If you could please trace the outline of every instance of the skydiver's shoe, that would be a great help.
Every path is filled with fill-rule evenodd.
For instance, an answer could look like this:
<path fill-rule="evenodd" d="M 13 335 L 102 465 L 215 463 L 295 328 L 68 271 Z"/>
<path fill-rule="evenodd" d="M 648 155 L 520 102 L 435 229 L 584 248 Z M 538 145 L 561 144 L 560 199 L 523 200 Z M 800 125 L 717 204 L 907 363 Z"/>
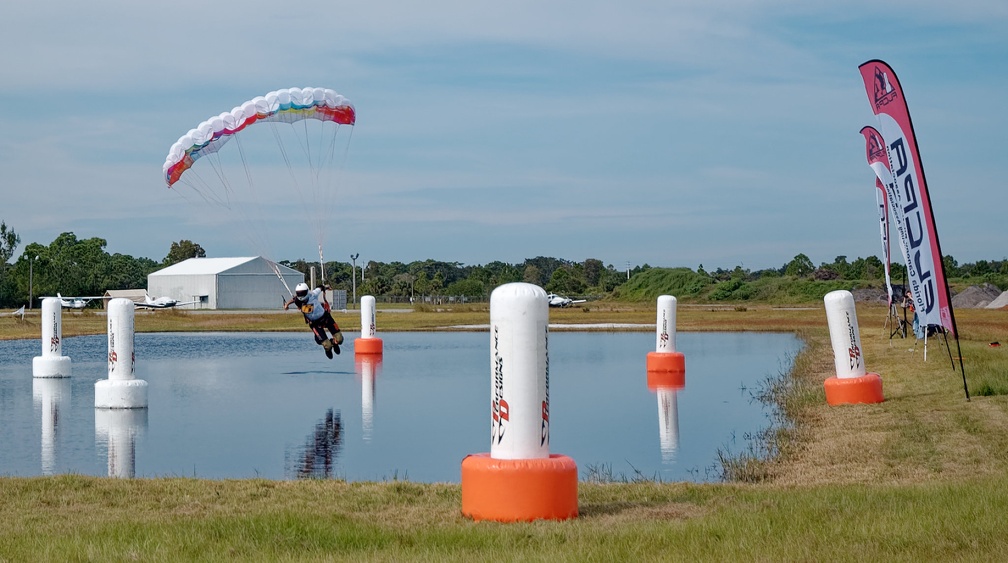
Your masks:
<path fill-rule="evenodd" d="M 326 356 L 330 359 L 334 358 L 333 357 L 332 341 L 327 340 L 322 343 Z"/>
<path fill-rule="evenodd" d="M 337 343 L 335 339 L 333 339 L 329 342 L 331 342 L 333 350 L 337 356 L 340 354 L 340 347 L 338 343 Z"/>

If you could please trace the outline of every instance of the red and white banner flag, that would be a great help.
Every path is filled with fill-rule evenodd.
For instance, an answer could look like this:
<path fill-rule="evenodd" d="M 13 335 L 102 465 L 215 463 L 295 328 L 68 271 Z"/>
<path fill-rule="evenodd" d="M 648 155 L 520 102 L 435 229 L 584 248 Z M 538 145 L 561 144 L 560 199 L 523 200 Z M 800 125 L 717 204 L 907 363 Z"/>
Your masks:
<path fill-rule="evenodd" d="M 892 178 L 888 165 L 888 160 L 883 139 L 875 128 L 867 126 L 860 130 L 866 141 L 866 153 L 868 164 L 876 172 L 876 198 L 880 221 L 880 230 L 884 264 L 885 280 L 889 305 L 892 304 L 893 294 L 890 271 L 891 267 L 891 259 L 889 235 L 889 217 L 888 202 L 892 200 L 887 194 L 887 189 L 893 189 Z M 901 243 L 905 263 L 907 256 L 907 248 Z M 897 223 L 898 226 L 903 227 L 902 213 L 898 213 L 901 218 Z"/>
<path fill-rule="evenodd" d="M 906 262 L 907 272 L 917 312 L 923 325 L 939 325 L 956 334 L 931 205 L 918 148 L 907 105 L 896 75 L 887 64 L 879 60 L 870 60 L 859 67 L 870 103 L 879 123 L 879 131 L 884 140 L 895 188 L 886 192 L 890 197 L 890 209 L 901 209 L 902 218 L 892 217 L 902 223 L 901 244 L 906 243 Z"/>

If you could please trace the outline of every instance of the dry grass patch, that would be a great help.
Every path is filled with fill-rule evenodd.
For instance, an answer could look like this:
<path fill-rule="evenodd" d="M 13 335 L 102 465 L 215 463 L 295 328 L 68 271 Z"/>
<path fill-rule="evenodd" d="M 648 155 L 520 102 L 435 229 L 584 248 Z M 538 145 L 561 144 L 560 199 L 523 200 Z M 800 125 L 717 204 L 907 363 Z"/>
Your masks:
<path fill-rule="evenodd" d="M 1008 473 L 1008 395 L 974 397 L 966 402 L 961 372 L 952 368 L 944 341 L 929 339 L 927 362 L 923 358 L 923 342 L 914 347 L 913 338 L 890 340 L 879 324 L 865 319 L 884 319 L 885 308 L 859 306 L 860 333 L 867 370 L 881 374 L 886 401 L 878 405 L 848 405 L 829 407 L 823 400 L 806 402 L 805 407 L 790 413 L 799 428 L 794 448 L 770 464 L 774 482 L 785 484 L 840 483 L 912 483 Z M 1003 382 L 1008 361 L 1000 349 L 988 347 L 988 339 L 1008 339 L 1008 316 L 999 311 L 971 310 L 959 320 L 962 348 L 968 380 L 975 389 L 977 380 L 992 376 Z M 814 356 L 803 364 L 797 362 L 794 376 L 816 386 L 835 373 L 827 331 L 823 327 L 805 336 L 808 347 L 803 354 Z M 953 357 L 959 357 L 954 340 L 950 341 Z M 969 337 L 970 333 L 983 335 L 980 343 Z"/>

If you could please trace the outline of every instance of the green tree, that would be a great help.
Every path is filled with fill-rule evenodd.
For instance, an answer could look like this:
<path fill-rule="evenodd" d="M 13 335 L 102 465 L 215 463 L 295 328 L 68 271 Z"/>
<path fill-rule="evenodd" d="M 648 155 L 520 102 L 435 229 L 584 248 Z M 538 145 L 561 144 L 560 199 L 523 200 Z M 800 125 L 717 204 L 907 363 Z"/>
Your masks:
<path fill-rule="evenodd" d="M 604 271 L 604 266 L 602 261 L 594 258 L 588 258 L 583 263 L 583 272 L 584 282 L 588 287 L 597 287 Z"/>
<path fill-rule="evenodd" d="M 431 282 L 425 271 L 421 271 L 415 276 L 414 285 L 414 292 L 419 295 L 423 296 L 426 295 L 430 295 L 432 291 L 431 286 Z"/>
<path fill-rule="evenodd" d="M 583 293 L 585 288 L 584 282 L 582 281 L 567 268 L 557 268 L 544 288 L 548 291 L 562 294 L 579 295 Z"/>
<path fill-rule="evenodd" d="M 0 265 L 6 265 L 13 255 L 14 251 L 20 243 L 20 237 L 13 230 L 8 228 L 5 222 L 0 221 Z"/>
<path fill-rule="evenodd" d="M 178 263 L 191 258 L 200 257 L 205 257 L 207 252 L 198 244 L 186 239 L 176 242 L 172 242 L 169 252 L 162 262 L 165 267 Z"/>
<path fill-rule="evenodd" d="M 524 267 L 522 281 L 528 283 L 539 285 L 543 285 L 542 279 L 542 274 L 539 268 L 533 264 L 526 264 Z"/>
<path fill-rule="evenodd" d="M 561 267 L 569 265 L 569 261 L 556 258 L 539 256 L 535 258 L 526 259 L 524 263 L 524 281 L 538 285 L 545 286 L 555 270 Z M 538 272 L 538 278 L 534 281 L 529 278 L 529 272 Z M 530 266 L 534 267 L 534 270 L 529 270 Z"/>
<path fill-rule="evenodd" d="M 0 222 L 0 304 L 5 306 L 9 304 L 13 305 L 17 301 L 15 285 L 8 274 L 8 271 L 12 268 L 7 264 L 20 242 L 20 238 L 14 231 L 9 229 L 4 222 Z"/>
<path fill-rule="evenodd" d="M 806 277 L 812 273 L 815 269 L 813 264 L 809 257 L 802 253 L 795 256 L 785 267 L 784 275 L 799 277 Z"/>
<path fill-rule="evenodd" d="M 946 277 L 950 278 L 953 277 L 957 277 L 961 275 L 958 265 L 957 261 L 950 255 L 945 255 L 943 258 L 943 264 L 945 271 Z"/>
<path fill-rule="evenodd" d="M 445 289 L 445 293 L 452 296 L 461 295 L 471 298 L 482 298 L 487 294 L 483 283 L 474 279 L 466 279 L 454 282 L 448 285 Z"/>

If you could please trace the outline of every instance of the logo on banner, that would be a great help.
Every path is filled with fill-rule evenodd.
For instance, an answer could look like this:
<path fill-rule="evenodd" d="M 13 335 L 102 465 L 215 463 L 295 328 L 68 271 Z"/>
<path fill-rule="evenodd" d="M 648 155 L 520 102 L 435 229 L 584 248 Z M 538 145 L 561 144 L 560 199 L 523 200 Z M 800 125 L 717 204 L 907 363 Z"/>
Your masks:
<path fill-rule="evenodd" d="M 895 157 L 895 170 L 893 170 L 896 186 L 903 186 L 901 202 L 906 202 L 902 208 L 908 255 L 907 268 L 918 310 L 925 315 L 930 314 L 934 308 L 937 299 L 932 260 L 924 256 L 922 251 L 927 250 L 930 254 L 930 250 L 925 244 L 927 240 L 921 209 L 917 198 L 918 192 L 914 185 L 914 175 L 903 139 L 900 138 L 891 143 L 889 148 Z"/>
<path fill-rule="evenodd" d="M 892 102 L 896 97 L 896 93 L 889 81 L 888 77 L 884 71 L 880 68 L 876 66 L 874 74 L 874 102 L 877 109 Z"/>

